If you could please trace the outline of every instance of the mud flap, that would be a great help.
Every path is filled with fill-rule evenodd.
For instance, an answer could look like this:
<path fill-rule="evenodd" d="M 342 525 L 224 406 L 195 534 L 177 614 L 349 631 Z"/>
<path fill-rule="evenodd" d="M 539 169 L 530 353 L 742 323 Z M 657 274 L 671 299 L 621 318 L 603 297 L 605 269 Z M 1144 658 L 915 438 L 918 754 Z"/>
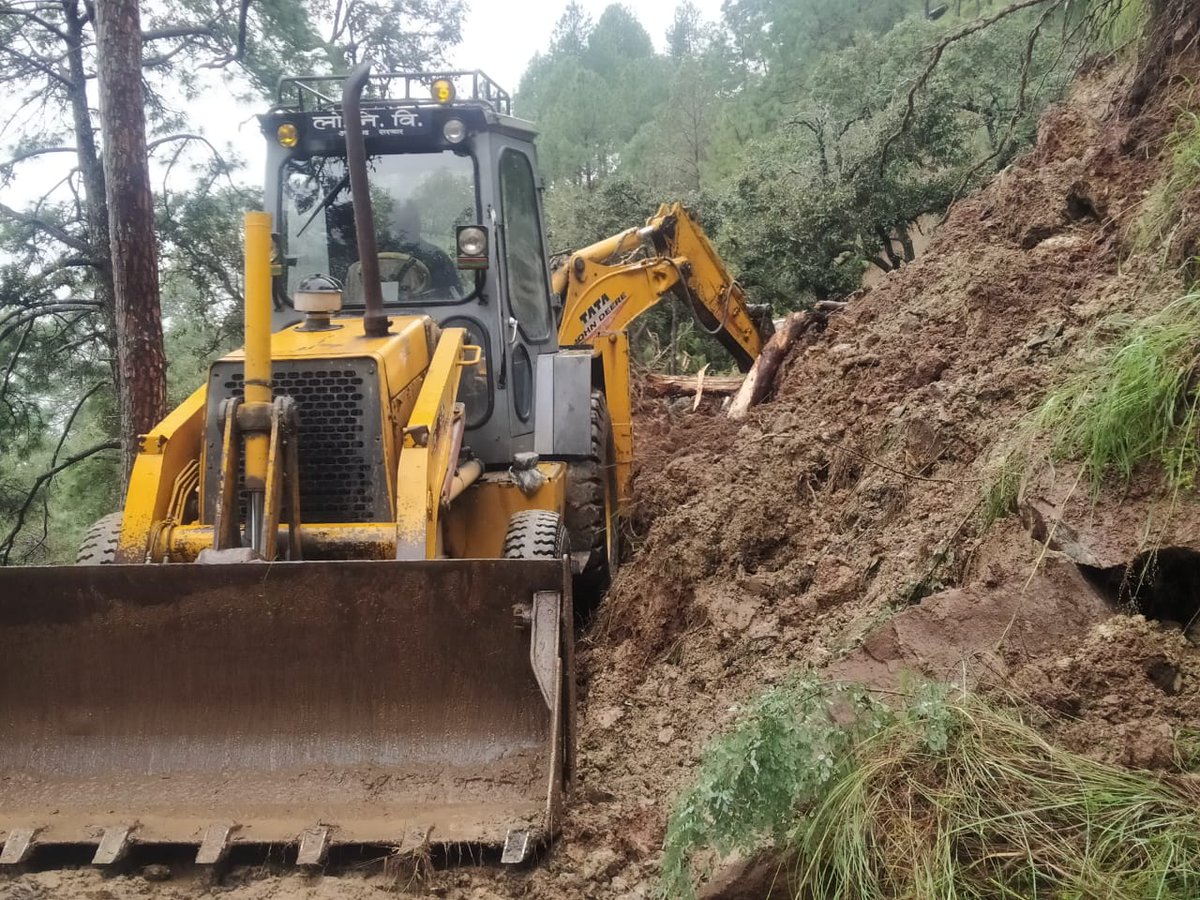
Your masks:
<path fill-rule="evenodd" d="M 47 843 L 94 844 L 107 860 L 140 843 L 196 844 L 203 862 L 220 859 L 233 843 L 294 843 L 314 862 L 336 844 L 501 844 L 523 831 L 537 843 L 553 835 L 572 763 L 574 725 L 570 574 L 566 564 L 552 561 L 468 560 L 427 562 L 351 562 L 0 569 L 0 846 L 14 862 Z"/>

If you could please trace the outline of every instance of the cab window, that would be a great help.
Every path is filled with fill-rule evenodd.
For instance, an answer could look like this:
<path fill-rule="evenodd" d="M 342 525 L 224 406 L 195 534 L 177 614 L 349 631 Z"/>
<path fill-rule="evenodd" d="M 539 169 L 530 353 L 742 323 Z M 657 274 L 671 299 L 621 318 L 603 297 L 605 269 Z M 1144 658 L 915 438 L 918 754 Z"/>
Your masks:
<path fill-rule="evenodd" d="M 456 226 L 478 222 L 474 162 L 472 157 L 447 152 L 390 154 L 369 158 L 368 167 L 384 303 L 391 304 L 419 304 L 451 302 L 465 298 L 472 290 L 474 276 L 458 270 L 454 262 Z M 287 161 L 282 171 L 281 199 L 282 237 L 287 255 L 294 261 L 288 268 L 288 294 L 292 295 L 301 279 L 317 272 L 331 275 L 344 283 L 346 307 L 363 306 L 361 270 L 350 187 L 343 156 L 315 157 Z"/>
<path fill-rule="evenodd" d="M 504 232 L 505 269 L 511 310 L 527 340 L 533 343 L 543 342 L 550 337 L 551 317 L 546 264 L 538 215 L 537 191 L 530 162 L 524 154 L 507 148 L 500 156 L 499 176 Z"/>

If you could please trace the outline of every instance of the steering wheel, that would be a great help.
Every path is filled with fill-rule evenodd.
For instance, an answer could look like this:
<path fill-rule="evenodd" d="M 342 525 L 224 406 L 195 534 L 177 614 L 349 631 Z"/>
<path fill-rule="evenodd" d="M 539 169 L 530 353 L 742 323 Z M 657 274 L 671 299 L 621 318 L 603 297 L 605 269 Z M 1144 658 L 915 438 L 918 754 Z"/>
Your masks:
<path fill-rule="evenodd" d="M 429 290 L 432 283 L 432 276 L 427 265 L 414 255 L 408 253 L 392 251 L 378 252 L 381 281 L 396 282 L 400 293 L 414 295 L 423 293 Z"/>

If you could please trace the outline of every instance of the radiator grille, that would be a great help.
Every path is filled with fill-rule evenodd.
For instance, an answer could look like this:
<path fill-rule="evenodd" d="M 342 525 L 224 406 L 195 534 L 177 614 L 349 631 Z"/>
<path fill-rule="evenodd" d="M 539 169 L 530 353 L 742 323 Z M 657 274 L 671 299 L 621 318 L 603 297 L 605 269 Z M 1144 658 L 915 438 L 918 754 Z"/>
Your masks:
<path fill-rule="evenodd" d="M 375 381 L 364 365 L 352 368 L 355 361 L 339 360 L 337 364 L 318 367 L 308 363 L 277 365 L 273 371 L 273 390 L 276 395 L 288 395 L 296 402 L 300 424 L 299 455 L 302 519 L 307 522 L 367 522 L 387 519 L 387 496 L 381 480 L 379 409 Z M 240 363 L 213 367 L 214 386 L 221 399 L 245 394 Z M 215 480 L 210 480 L 214 489 L 208 493 L 215 498 Z"/>

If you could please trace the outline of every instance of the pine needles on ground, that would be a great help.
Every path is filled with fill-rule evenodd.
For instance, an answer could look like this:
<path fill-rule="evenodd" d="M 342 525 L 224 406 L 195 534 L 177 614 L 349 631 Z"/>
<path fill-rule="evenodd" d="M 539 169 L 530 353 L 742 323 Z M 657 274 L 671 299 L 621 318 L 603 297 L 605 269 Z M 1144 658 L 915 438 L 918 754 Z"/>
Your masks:
<path fill-rule="evenodd" d="M 1200 896 L 1200 815 L 1192 798 L 1144 773 L 1125 771 L 1052 746 L 1013 716 L 943 687 L 925 685 L 892 711 L 858 693 L 820 686 L 811 679 L 768 694 L 730 735 L 715 744 L 702 765 L 699 783 L 679 803 L 668 827 L 663 892 L 670 897 L 691 896 L 694 861 L 708 853 L 776 848 L 789 861 L 794 896 L 808 900 L 910 898 L 1109 898 L 1117 900 Z M 738 755 L 744 749 L 771 746 L 768 756 Z"/>

